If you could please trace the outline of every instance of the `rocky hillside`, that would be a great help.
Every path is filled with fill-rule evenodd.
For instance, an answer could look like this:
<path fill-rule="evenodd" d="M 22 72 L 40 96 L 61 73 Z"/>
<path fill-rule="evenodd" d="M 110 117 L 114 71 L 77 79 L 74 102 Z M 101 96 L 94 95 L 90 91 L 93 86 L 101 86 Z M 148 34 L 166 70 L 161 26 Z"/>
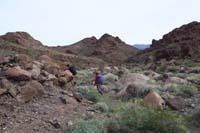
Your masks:
<path fill-rule="evenodd" d="M 192 22 L 188 24 L 187 24 L 175 29 L 169 33 L 163 36 L 163 38 L 159 40 L 153 40 L 152 43 L 151 48 L 145 50 L 141 52 L 140 53 L 137 57 L 137 60 L 135 57 L 135 61 L 146 61 L 150 60 L 154 61 L 158 61 L 162 59 L 170 60 L 173 59 L 181 59 L 190 58 L 194 59 L 194 58 L 198 59 L 200 56 L 200 23 L 198 22 Z"/>
<path fill-rule="evenodd" d="M 56 49 L 63 52 L 77 55 L 79 56 L 94 57 L 102 59 L 108 62 L 115 63 L 119 63 L 123 62 L 129 58 L 134 56 L 139 50 L 129 45 L 128 45 L 124 42 L 118 37 L 114 37 L 108 34 L 104 34 L 100 39 L 95 38 L 97 37 L 86 38 L 76 43 L 69 46 L 60 47 L 54 48 Z"/>
<path fill-rule="evenodd" d="M 12 42 L 18 44 L 26 46 L 37 45 L 41 45 L 43 44 L 39 41 L 34 39 L 31 35 L 26 32 L 8 32 L 7 34 L 0 36 L 0 39 L 2 39 L 6 41 Z"/>
<path fill-rule="evenodd" d="M 30 56 L 30 57 L 34 59 L 38 59 L 39 56 L 44 55 L 44 54 L 49 56 L 53 59 L 61 63 L 62 62 L 71 63 L 79 67 L 83 67 L 88 66 L 91 64 L 93 65 L 104 64 L 102 60 L 98 59 L 91 58 L 87 57 L 79 57 L 75 55 L 71 54 L 64 53 L 57 51 L 54 50 L 46 46 L 45 46 L 40 42 L 36 40 L 29 34 L 25 32 L 10 32 L 6 34 L 1 36 L 0 37 L 0 55 L 10 56 L 13 55 L 13 56 L 17 54 L 26 54 Z"/>

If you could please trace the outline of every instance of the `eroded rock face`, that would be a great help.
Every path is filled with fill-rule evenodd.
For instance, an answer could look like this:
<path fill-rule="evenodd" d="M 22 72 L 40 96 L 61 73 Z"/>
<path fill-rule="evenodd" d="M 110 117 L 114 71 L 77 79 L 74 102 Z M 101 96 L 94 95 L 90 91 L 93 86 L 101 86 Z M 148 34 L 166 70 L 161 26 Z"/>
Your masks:
<path fill-rule="evenodd" d="M 44 91 L 44 87 L 37 81 L 31 81 L 27 83 L 25 83 L 27 84 L 22 87 L 19 95 L 17 95 L 17 99 L 18 101 L 23 103 L 31 101 L 34 97 L 38 97 L 43 95 Z"/>
<path fill-rule="evenodd" d="M 27 71 L 22 69 L 19 67 L 12 67 L 14 68 L 9 68 L 5 73 L 5 74 L 8 79 L 12 79 L 18 81 L 27 81 L 31 79 L 31 73 Z"/>
<path fill-rule="evenodd" d="M 155 107 L 156 108 L 160 108 L 165 104 L 163 99 L 162 98 L 158 93 L 154 92 L 150 92 L 146 97 L 145 95 L 144 102 L 145 104 L 149 106 Z"/>
<path fill-rule="evenodd" d="M 145 62 L 151 61 L 155 62 L 159 61 L 163 59 L 169 60 L 176 59 L 184 59 L 190 57 L 197 58 L 200 56 L 199 52 L 200 54 L 200 23 L 198 22 L 192 22 L 188 24 L 187 24 L 175 29 L 169 33 L 163 36 L 163 38 L 159 40 L 153 40 L 152 43 L 151 47 L 141 52 L 138 56 L 134 58 L 134 61 L 138 61 L 140 62 L 147 61 Z"/>
<path fill-rule="evenodd" d="M 19 44 L 26 46 L 35 45 L 42 45 L 42 43 L 40 41 L 36 40 L 29 34 L 25 32 L 8 32 L 8 33 L 2 36 L 0 36 L 0 38 L 1 38 L 7 41 Z"/>

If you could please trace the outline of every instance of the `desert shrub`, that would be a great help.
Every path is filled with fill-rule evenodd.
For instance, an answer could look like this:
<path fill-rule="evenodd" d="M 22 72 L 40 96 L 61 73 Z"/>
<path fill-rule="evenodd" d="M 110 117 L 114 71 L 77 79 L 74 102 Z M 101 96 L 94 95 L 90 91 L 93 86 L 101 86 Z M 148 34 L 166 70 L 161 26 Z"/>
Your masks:
<path fill-rule="evenodd" d="M 195 126 L 196 127 L 200 128 L 200 108 L 197 108 L 196 110 L 191 117 L 191 124 Z"/>
<path fill-rule="evenodd" d="M 200 80 L 200 74 L 191 74 L 187 76 L 187 80 L 191 80 L 198 81 Z"/>
<path fill-rule="evenodd" d="M 97 103 L 94 107 L 94 109 L 102 112 L 106 112 L 110 109 L 109 108 L 107 104 L 103 102 L 101 102 Z"/>
<path fill-rule="evenodd" d="M 96 120 L 85 121 L 83 120 L 78 122 L 77 122 L 70 126 L 64 131 L 67 133 L 106 133 L 106 129 L 103 127 L 103 124 Z"/>
<path fill-rule="evenodd" d="M 158 65 L 157 70 L 159 72 L 165 72 L 167 68 L 168 67 L 164 64 L 163 64 L 159 66 Z"/>
<path fill-rule="evenodd" d="M 185 131 L 184 123 L 182 123 L 182 117 L 175 113 L 169 110 L 161 110 L 155 109 L 141 105 L 137 104 L 133 104 L 133 105 L 126 108 L 123 112 L 119 114 L 118 123 L 115 122 L 115 125 L 119 130 L 124 130 L 132 132 L 141 132 L 150 131 L 158 133 L 184 133 Z M 117 123 L 119 125 L 117 126 L 116 125 Z M 110 129 L 107 130 L 110 131 Z"/>
<path fill-rule="evenodd" d="M 93 76 L 94 75 L 92 71 L 82 70 L 83 71 L 78 71 L 77 76 L 77 85 L 91 85 L 92 84 L 92 80 Z"/>
<path fill-rule="evenodd" d="M 89 100 L 96 103 L 97 102 L 100 100 L 101 96 L 96 90 L 89 88 L 86 89 L 86 88 L 79 87 L 75 90 L 78 92 L 85 98 L 88 100 Z"/>
<path fill-rule="evenodd" d="M 178 71 L 177 67 L 173 66 L 168 68 L 168 72 L 170 72 L 174 74 L 176 74 Z"/>
<path fill-rule="evenodd" d="M 115 83 L 107 85 L 109 89 L 114 91 L 117 92 L 118 92 L 124 88 L 128 86 L 119 82 L 115 82 Z"/>
<path fill-rule="evenodd" d="M 197 88 L 191 85 L 181 84 L 183 85 L 174 84 L 172 85 L 171 85 L 167 87 L 167 91 L 174 93 L 177 95 L 185 96 L 189 96 L 189 97 L 193 96 L 197 94 Z"/>
<path fill-rule="evenodd" d="M 115 83 L 118 79 L 118 76 L 115 75 L 111 73 L 107 73 L 109 74 L 104 75 L 104 84 L 106 84 L 106 85 Z"/>
<path fill-rule="evenodd" d="M 198 62 L 191 61 L 187 61 L 186 63 L 185 61 L 185 66 L 195 68 L 199 68 L 200 67 L 200 63 Z"/>
<path fill-rule="evenodd" d="M 37 52 L 36 51 L 32 46 L 29 46 L 27 49 L 27 53 L 32 59 L 37 60 L 39 56 L 39 53 Z"/>

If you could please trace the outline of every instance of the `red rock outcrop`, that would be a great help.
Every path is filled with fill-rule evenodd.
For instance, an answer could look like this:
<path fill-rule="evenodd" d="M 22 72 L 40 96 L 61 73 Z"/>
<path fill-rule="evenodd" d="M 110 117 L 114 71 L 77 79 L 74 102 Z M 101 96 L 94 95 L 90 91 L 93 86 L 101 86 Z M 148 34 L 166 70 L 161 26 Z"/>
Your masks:
<path fill-rule="evenodd" d="M 31 35 L 26 32 L 8 32 L 8 33 L 2 36 L 0 36 L 0 38 L 9 42 L 11 42 L 19 44 L 26 46 L 35 45 L 41 45 L 43 44 L 39 41 L 34 39 Z"/>

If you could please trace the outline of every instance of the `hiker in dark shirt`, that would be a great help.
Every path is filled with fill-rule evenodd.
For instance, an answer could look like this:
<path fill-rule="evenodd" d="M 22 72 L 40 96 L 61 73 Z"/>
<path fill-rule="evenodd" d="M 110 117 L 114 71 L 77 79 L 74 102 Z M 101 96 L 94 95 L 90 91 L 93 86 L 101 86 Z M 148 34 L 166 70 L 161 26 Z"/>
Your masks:
<path fill-rule="evenodd" d="M 71 77 L 70 81 L 74 87 L 75 83 L 76 85 L 76 82 L 73 82 L 74 77 L 77 73 L 77 72 L 76 68 L 72 65 L 67 64 L 67 69 L 71 72 L 73 76 Z"/>
<path fill-rule="evenodd" d="M 74 77 L 77 73 L 77 72 L 76 68 L 72 65 L 67 64 L 67 66 L 68 70 L 73 74 Z"/>

